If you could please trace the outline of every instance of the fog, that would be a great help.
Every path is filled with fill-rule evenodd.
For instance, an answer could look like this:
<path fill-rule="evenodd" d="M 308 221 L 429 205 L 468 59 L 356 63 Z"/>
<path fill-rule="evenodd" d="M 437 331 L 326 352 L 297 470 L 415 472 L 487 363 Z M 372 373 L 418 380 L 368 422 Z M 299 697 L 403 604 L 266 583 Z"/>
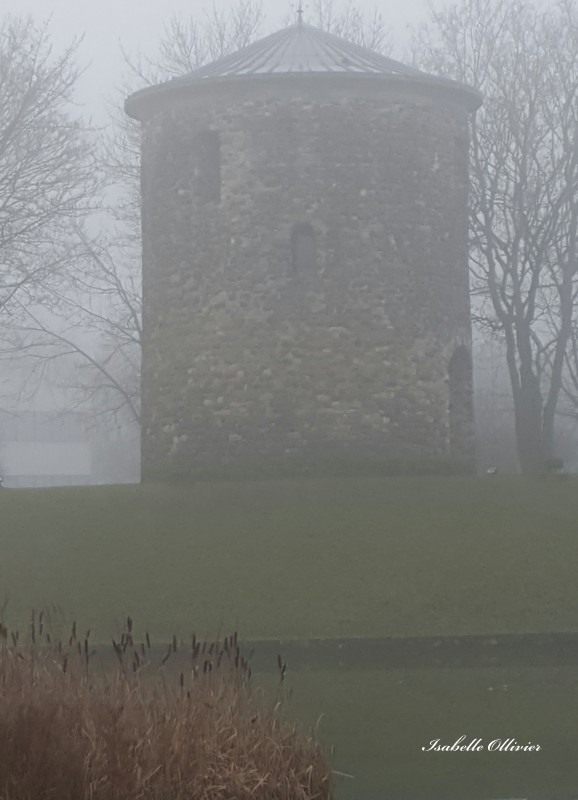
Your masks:
<path fill-rule="evenodd" d="M 4 11 L 16 13 L 29 13 L 38 19 L 49 19 L 55 47 L 66 47 L 74 37 L 84 36 L 81 52 L 82 62 L 89 66 L 79 85 L 78 100 L 98 124 L 106 122 L 106 98 L 113 96 L 125 68 L 121 49 L 134 56 L 139 50 L 149 54 L 154 52 L 159 40 L 160 33 L 172 14 L 186 16 L 200 15 L 213 4 L 190 0 L 131 0 L 94 2 L 89 0 L 6 0 L 2 5 Z M 407 26 L 418 23 L 427 16 L 428 0 L 407 0 L 403 3 L 393 2 L 381 9 L 396 42 L 405 41 L 407 36 Z M 272 2 L 263 3 L 266 16 L 264 29 L 268 33 L 280 27 L 286 15 L 297 7 L 297 3 Z M 370 12 L 377 6 L 365 0 L 355 5 Z M 228 3 L 216 1 L 215 6 L 225 9 Z M 307 4 L 304 4 L 304 20 L 307 21 Z"/>
<path fill-rule="evenodd" d="M 79 407 L 78 393 L 69 387 L 74 360 L 51 364 L 39 375 L 37 362 L 24 362 L 17 354 L 12 361 L 4 361 L 0 390 L 1 433 L 5 444 L 0 451 L 0 474 L 17 476 L 4 478 L 7 486 L 76 482 L 105 482 L 115 480 L 138 480 L 139 458 L 138 426 L 124 418 L 93 421 L 93 408 Z M 4 13 L 29 14 L 37 21 L 48 20 L 55 53 L 65 49 L 76 37 L 82 37 L 78 61 L 85 70 L 77 84 L 75 114 L 80 113 L 99 127 L 109 124 L 111 104 L 123 99 L 118 90 L 127 71 L 123 51 L 133 58 L 139 52 L 150 55 L 157 49 L 162 29 L 172 15 L 201 17 L 211 4 L 184 0 L 104 0 L 97 2 L 82 0 L 5 0 L 1 7 Z M 427 12 L 427 0 L 408 0 L 402 4 L 392 3 L 384 14 L 396 45 L 400 47 L 407 41 L 407 26 L 419 22 Z M 296 3 L 264 2 L 264 33 L 280 28 L 287 13 L 295 13 Z M 48 460 L 54 465 L 51 479 L 44 465 L 35 478 L 36 465 Z M 91 348 L 90 334 L 76 330 L 74 336 Z M 375 7 L 372 3 L 360 2 L 359 7 L 371 12 Z M 15 413 L 24 415 L 20 427 L 15 422 Z M 39 441 L 36 445 L 25 444 L 30 437 Z M 62 436 L 70 441 L 69 445 L 58 444 Z M 217 7 L 227 9 L 227 3 L 216 2 Z M 304 4 L 304 18 L 307 22 L 307 4 Z M 94 224 L 99 225 L 100 216 L 96 215 Z M 82 370 L 77 381 L 83 379 Z"/>
<path fill-rule="evenodd" d="M 65 0 L 5 0 L 2 11 L 31 15 L 37 20 L 48 20 L 55 52 L 62 51 L 75 37 L 83 37 L 78 60 L 85 70 L 78 83 L 76 92 L 77 110 L 99 126 L 108 126 L 111 102 L 121 103 L 118 90 L 127 71 L 123 51 L 130 56 L 155 54 L 164 27 L 172 15 L 203 17 L 207 5 L 182 1 L 150 2 L 104 0 L 100 3 Z M 34 364 L 25 364 L 17 353 L 12 363 L 5 362 L 0 389 L 0 410 L 9 415 L 20 411 L 31 415 L 53 413 L 59 416 L 61 425 L 69 424 L 72 439 L 71 462 L 83 463 L 77 470 L 86 480 L 91 442 L 106 439 L 105 431 L 114 439 L 125 437 L 121 448 L 130 453 L 125 480 L 137 480 L 138 474 L 138 428 L 134 416 L 110 415 L 106 421 L 90 422 L 99 408 L 99 400 L 87 406 L 80 401 L 78 389 L 87 390 L 79 360 L 69 359 L 66 365 L 55 362 L 43 371 L 40 381 Z M 516 469 L 515 443 L 512 435 L 513 406 L 502 349 L 495 343 L 476 335 L 475 350 L 478 452 L 483 466 L 498 463 L 507 469 Z M 394 56 L 403 60 L 411 26 L 427 21 L 431 10 L 427 0 L 409 0 L 380 10 L 390 31 Z M 295 12 L 295 4 L 264 2 L 265 19 L 262 29 L 263 34 L 279 29 L 288 15 Z M 91 352 L 106 345 L 101 336 L 76 324 L 74 335 L 77 349 L 85 348 Z M 45 455 L 17 455 L 14 441 L 9 441 L 0 454 L 0 472 L 7 462 L 44 461 Z M 102 481 L 120 472 L 111 468 L 110 475 L 104 468 L 93 480 Z M 366 0 L 356 5 L 370 14 L 376 6 Z M 110 465 L 119 463 L 118 453 L 112 447 Z M 565 443 L 576 434 L 570 425 Z M 66 384 L 73 372 L 76 388 Z M 88 296 L 88 304 L 103 298 Z M 303 17 L 307 22 L 308 8 L 305 3 Z M 92 225 L 101 225 L 97 214 Z M 576 458 L 570 454 L 569 461 L 574 465 Z M 28 468 L 20 465 L 19 470 L 24 474 Z M 576 449 L 573 444 L 568 451 L 572 455 Z M 52 326 L 58 329 L 58 321 L 52 321 Z M 62 460 L 54 450 L 55 461 Z M 226 11 L 227 4 L 216 4 Z M 68 412 L 69 423 L 62 421 Z M 434 3 L 436 9 L 446 4 Z M 39 433 L 40 439 L 49 434 Z"/>
<path fill-rule="evenodd" d="M 206 17 L 211 0 L 4 0 L 0 15 L 0 800 L 169 797 L 304 800 L 578 798 L 576 743 L 578 444 L 578 0 L 533 5 L 527 0 L 436 0 L 262 0 L 230 0 L 213 0 L 224 16 Z"/>

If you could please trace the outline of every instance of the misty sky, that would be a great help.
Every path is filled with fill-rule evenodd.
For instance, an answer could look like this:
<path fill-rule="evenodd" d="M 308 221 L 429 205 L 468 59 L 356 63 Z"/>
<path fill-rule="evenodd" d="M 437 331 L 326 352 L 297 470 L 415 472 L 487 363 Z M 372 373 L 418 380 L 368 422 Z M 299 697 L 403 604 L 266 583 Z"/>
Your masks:
<path fill-rule="evenodd" d="M 51 31 L 55 47 L 61 48 L 67 45 L 74 36 L 85 34 L 81 55 L 83 65 L 90 65 L 80 84 L 78 99 L 96 121 L 103 121 L 104 97 L 113 95 L 123 69 L 120 43 L 133 56 L 139 48 L 145 53 L 153 53 L 165 23 L 173 13 L 187 15 L 202 14 L 205 7 L 212 3 L 202 0 L 2 0 L 2 12 L 29 13 L 39 20 L 51 17 Z M 405 38 L 407 26 L 427 18 L 428 0 L 390 0 L 377 4 L 396 38 Z M 265 32 L 279 28 L 288 10 L 295 8 L 297 3 L 287 0 L 264 0 L 265 20 Z M 358 0 L 359 7 L 372 11 L 376 4 L 371 0 Z M 217 5 L 225 9 L 229 4 L 223 0 L 217 0 Z M 307 0 L 304 0 L 304 18 L 307 22 Z M 435 6 L 446 5 L 442 0 L 435 0 Z M 336 8 L 341 3 L 336 0 Z"/>

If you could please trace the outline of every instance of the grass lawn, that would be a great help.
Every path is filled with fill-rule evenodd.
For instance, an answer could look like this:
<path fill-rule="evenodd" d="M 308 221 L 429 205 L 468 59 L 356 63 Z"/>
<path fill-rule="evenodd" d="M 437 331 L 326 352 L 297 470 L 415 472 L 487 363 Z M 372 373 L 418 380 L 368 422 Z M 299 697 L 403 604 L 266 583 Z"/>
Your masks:
<path fill-rule="evenodd" d="M 148 628 L 156 642 L 193 631 L 208 637 L 238 629 L 243 639 L 533 632 L 578 630 L 578 480 L 524 481 L 520 479 L 428 478 L 351 478 L 198 484 L 191 486 L 129 486 L 0 491 L 0 599 L 8 597 L 7 623 L 21 626 L 32 608 L 55 604 L 92 631 L 92 641 L 108 641 L 122 615 L 132 614 L 140 631 Z"/>
<path fill-rule="evenodd" d="M 303 673 L 288 676 L 293 692 L 287 707 L 292 716 L 313 723 L 321 714 L 317 733 L 326 746 L 334 745 L 333 768 L 354 777 L 335 777 L 338 800 L 486 800 L 490 798 L 528 798 L 532 800 L 568 800 L 578 795 L 578 772 L 576 720 L 578 716 L 578 675 L 575 669 L 489 669 L 383 671 L 379 672 Z M 463 733 L 470 740 L 481 737 L 485 750 L 478 752 L 424 752 L 420 749 L 439 737 L 443 744 L 453 744 Z M 487 752 L 487 746 L 492 740 L 514 738 L 520 744 L 540 744 L 540 752 Z M 261 684 L 265 676 L 256 676 Z"/>

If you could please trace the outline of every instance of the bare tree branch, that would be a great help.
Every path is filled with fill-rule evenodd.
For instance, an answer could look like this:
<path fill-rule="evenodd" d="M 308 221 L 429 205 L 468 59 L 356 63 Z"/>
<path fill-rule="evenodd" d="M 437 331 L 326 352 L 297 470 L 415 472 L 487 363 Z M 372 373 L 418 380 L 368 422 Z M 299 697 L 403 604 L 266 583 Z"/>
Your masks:
<path fill-rule="evenodd" d="M 74 62 L 80 41 L 75 41 L 61 56 L 53 56 L 46 25 L 36 26 L 30 18 L 8 17 L 0 19 L 0 323 L 5 322 L 17 302 L 20 306 L 28 299 L 41 296 L 46 282 L 57 280 L 64 267 L 76 258 L 76 250 L 69 235 L 71 223 L 78 224 L 97 203 L 98 180 L 88 130 L 71 112 L 74 89 L 80 73 Z"/>

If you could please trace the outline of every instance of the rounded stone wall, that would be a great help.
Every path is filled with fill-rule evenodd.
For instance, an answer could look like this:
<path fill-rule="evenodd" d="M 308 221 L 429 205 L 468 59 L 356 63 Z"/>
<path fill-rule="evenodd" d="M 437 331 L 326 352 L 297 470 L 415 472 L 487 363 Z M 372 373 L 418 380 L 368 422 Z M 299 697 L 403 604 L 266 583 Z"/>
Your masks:
<path fill-rule="evenodd" d="M 473 441 L 467 239 L 467 104 L 449 91 L 370 76 L 296 75 L 225 81 L 153 97 L 142 115 L 143 267 L 144 323 L 143 378 L 143 478 L 183 477 L 225 468 L 282 470 L 324 463 L 403 465 L 410 469 L 438 462 L 472 463 Z"/>

